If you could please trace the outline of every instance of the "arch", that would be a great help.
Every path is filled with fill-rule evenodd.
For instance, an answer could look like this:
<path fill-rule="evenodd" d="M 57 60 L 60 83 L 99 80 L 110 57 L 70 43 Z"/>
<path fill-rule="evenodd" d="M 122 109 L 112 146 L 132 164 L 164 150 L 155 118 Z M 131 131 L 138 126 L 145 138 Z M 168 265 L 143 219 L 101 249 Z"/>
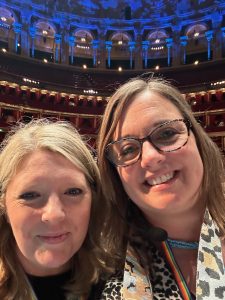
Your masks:
<path fill-rule="evenodd" d="M 37 31 L 36 30 L 35 43 L 35 49 L 42 52 L 53 53 L 55 44 L 54 43 L 54 39 L 56 32 L 55 26 L 47 21 L 42 20 L 38 20 L 34 25 Z M 46 59 L 51 61 L 53 58 L 53 56 L 46 56 Z M 41 58 L 42 56 L 44 57 L 45 55 L 40 53 Z"/>
<path fill-rule="evenodd" d="M 111 35 L 110 39 L 113 43 L 114 44 L 120 44 L 120 45 L 124 44 L 128 44 L 128 42 L 132 41 L 131 35 L 126 32 L 118 31 L 120 32 L 115 32 Z"/>
<path fill-rule="evenodd" d="M 186 30 L 185 31 L 185 35 L 189 37 L 189 38 L 193 38 L 202 37 L 207 30 L 208 30 L 208 26 L 207 25 L 202 23 L 197 23 L 199 24 L 196 24 L 188 26 Z"/>
<path fill-rule="evenodd" d="M 94 37 L 91 31 L 84 29 L 78 28 L 80 29 L 75 30 L 73 35 L 75 36 L 76 40 L 76 45 L 74 50 L 77 56 L 81 57 L 90 58 L 92 57 L 93 50 L 91 45 L 93 40 L 94 40 Z M 85 65 L 89 63 L 86 61 L 81 60 L 80 62 L 81 66 L 82 64 Z"/>
<path fill-rule="evenodd" d="M 88 31 L 90 30 L 82 29 L 78 29 L 74 31 L 74 35 L 79 43 L 90 43 L 94 40 L 94 36 L 93 36 L 92 32 Z"/>
<path fill-rule="evenodd" d="M 3 48 L 8 48 L 10 39 L 13 40 L 14 36 L 13 25 L 17 20 L 17 18 L 14 12 L 3 7 L 0 7 L 0 23 L 1 27 L 0 34 L 0 39 L 3 43 L 1 46 L 5 47 Z"/>
<path fill-rule="evenodd" d="M 45 36 L 47 38 L 54 38 L 55 32 L 56 34 L 56 29 L 54 25 L 53 25 L 48 22 L 42 20 L 38 20 L 34 26 L 35 28 L 36 26 L 37 31 L 37 35 Z"/>
<path fill-rule="evenodd" d="M 3 26 L 4 28 L 4 24 L 7 29 L 7 27 L 9 28 L 11 27 L 13 23 L 18 21 L 17 18 L 16 14 L 14 12 L 3 7 L 0 7 L 0 22 Z"/>
<path fill-rule="evenodd" d="M 147 40 L 150 40 L 152 44 L 160 44 L 165 43 L 166 38 L 170 37 L 169 36 L 166 32 L 165 30 L 161 29 L 159 30 L 155 30 L 151 32 L 147 35 Z"/>

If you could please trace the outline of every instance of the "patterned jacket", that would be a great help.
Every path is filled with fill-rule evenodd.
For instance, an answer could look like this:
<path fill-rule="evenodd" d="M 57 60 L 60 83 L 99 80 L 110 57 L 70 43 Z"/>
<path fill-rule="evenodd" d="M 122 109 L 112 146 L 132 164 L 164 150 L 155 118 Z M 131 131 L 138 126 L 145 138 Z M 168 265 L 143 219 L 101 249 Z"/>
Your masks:
<path fill-rule="evenodd" d="M 132 248 L 128 246 L 125 264 L 124 271 L 118 275 L 112 277 L 106 284 L 100 300 L 160 300 L 164 299 L 173 300 L 184 300 L 193 299 L 182 276 L 178 279 L 165 258 L 156 248 L 151 248 L 152 260 L 152 267 L 154 274 L 154 278 L 150 281 L 148 275 L 145 270 L 140 264 Z M 221 242 L 217 232 L 219 232 L 208 211 L 206 211 L 201 230 L 198 254 L 196 286 L 196 300 L 214 300 L 225 299 L 225 281 L 224 264 L 222 256 Z M 186 287 L 186 291 L 182 290 Z"/>

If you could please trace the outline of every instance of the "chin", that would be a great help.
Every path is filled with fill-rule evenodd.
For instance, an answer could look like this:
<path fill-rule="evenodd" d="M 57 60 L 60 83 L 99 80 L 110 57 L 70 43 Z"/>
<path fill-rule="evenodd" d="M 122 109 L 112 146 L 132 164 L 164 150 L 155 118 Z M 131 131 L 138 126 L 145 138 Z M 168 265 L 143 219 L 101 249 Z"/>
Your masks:
<path fill-rule="evenodd" d="M 178 198 L 171 195 L 172 196 L 163 197 L 155 196 L 156 201 L 151 201 L 153 203 L 149 205 L 155 209 L 162 210 L 170 208 L 176 209 L 177 206 L 179 201 Z M 148 204 L 150 201 L 147 201 Z"/>
<path fill-rule="evenodd" d="M 38 264 L 44 266 L 42 267 L 46 267 L 48 269 L 64 269 L 67 264 L 68 266 L 71 256 L 67 255 L 62 255 L 62 253 L 58 253 L 60 254 L 53 254 L 45 255 L 45 257 L 40 257 L 42 258 L 37 259 Z"/>

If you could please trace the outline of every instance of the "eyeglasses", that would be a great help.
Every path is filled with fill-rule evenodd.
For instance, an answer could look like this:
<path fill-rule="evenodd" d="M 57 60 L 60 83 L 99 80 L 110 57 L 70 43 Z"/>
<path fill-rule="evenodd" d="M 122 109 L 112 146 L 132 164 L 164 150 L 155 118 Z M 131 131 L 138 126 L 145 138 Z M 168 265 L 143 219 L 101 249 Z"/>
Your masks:
<path fill-rule="evenodd" d="M 191 124 L 189 120 L 181 119 L 176 119 L 165 122 L 161 124 L 157 127 L 148 135 L 144 138 L 140 139 L 133 137 L 122 138 L 122 139 L 109 143 L 106 147 L 105 153 L 110 162 L 116 166 L 125 167 L 131 165 L 135 163 L 140 159 L 142 152 L 142 147 L 144 142 L 147 141 L 151 143 L 154 148 L 161 152 L 172 152 L 177 150 L 184 146 L 187 143 L 190 132 Z"/>

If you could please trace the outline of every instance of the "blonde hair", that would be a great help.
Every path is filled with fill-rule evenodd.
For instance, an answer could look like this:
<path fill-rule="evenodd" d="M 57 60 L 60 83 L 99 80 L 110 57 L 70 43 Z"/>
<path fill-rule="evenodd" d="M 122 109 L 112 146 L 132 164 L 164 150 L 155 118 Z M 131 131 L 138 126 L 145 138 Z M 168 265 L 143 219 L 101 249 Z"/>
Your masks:
<path fill-rule="evenodd" d="M 196 140 L 197 145 L 204 167 L 204 173 L 202 182 L 200 198 L 204 201 L 208 208 L 210 213 L 220 229 L 220 232 L 224 237 L 225 233 L 224 222 L 225 224 L 225 207 L 223 183 L 224 183 L 224 169 L 222 157 L 219 149 L 196 120 L 189 105 L 180 92 L 168 82 L 162 79 L 153 77 L 148 79 L 138 78 L 133 78 L 119 88 L 111 97 L 106 107 L 100 130 L 98 142 L 98 157 L 99 167 L 103 185 L 103 191 L 109 201 L 113 207 L 111 210 L 113 215 L 111 218 L 112 236 L 113 236 L 113 231 L 117 232 L 117 228 L 120 233 L 113 237 L 118 245 L 121 241 L 126 232 L 127 228 L 124 220 L 127 216 L 129 199 L 123 187 L 116 168 L 109 162 L 105 155 L 105 150 L 108 143 L 112 141 L 114 132 L 124 110 L 131 101 L 141 93 L 147 90 L 159 94 L 176 106 L 184 118 L 189 120 L 192 125 L 192 130 Z M 135 220 L 134 216 L 131 220 Z"/>
<path fill-rule="evenodd" d="M 104 236 L 102 228 L 106 214 L 105 202 L 102 195 L 101 185 L 98 168 L 95 161 L 85 143 L 79 134 L 73 126 L 66 122 L 53 122 L 46 119 L 39 119 L 26 124 L 19 124 L 10 132 L 1 144 L 0 163 L 0 192 L 1 192 L 0 205 L 0 299 L 16 299 L 32 300 L 31 292 L 24 273 L 18 262 L 14 252 L 14 241 L 12 232 L 5 215 L 4 198 L 9 182 L 16 172 L 22 159 L 28 154 L 40 149 L 45 149 L 62 155 L 69 160 L 83 172 L 90 187 L 92 192 L 92 201 L 90 221 L 87 236 L 80 250 L 74 256 L 70 267 L 74 270 L 74 276 L 68 289 L 68 293 L 79 296 L 87 295 L 90 289 L 91 284 L 97 281 L 102 271 L 106 271 L 104 260 L 106 254 L 101 243 L 101 236 Z"/>

